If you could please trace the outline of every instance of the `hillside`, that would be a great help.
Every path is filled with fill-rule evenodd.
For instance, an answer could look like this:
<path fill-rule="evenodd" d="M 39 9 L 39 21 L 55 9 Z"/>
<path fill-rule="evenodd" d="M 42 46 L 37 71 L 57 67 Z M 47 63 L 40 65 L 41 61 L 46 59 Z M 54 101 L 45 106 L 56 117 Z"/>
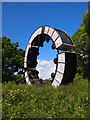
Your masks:
<path fill-rule="evenodd" d="M 73 82 L 65 86 L 62 85 L 60 86 L 56 89 L 52 88 L 52 86 L 50 85 L 41 85 L 43 86 L 35 85 L 29 86 L 25 84 L 19 84 L 17 85 L 14 83 L 9 82 L 8 84 L 4 83 L 2 86 L 2 96 L 3 96 L 2 100 L 3 100 L 2 104 L 2 108 L 3 112 L 2 113 L 3 119 L 18 118 L 28 118 L 26 119 L 33 118 L 87 118 L 88 116 L 88 81 L 87 79 L 83 79 L 80 75 L 77 74 Z"/>

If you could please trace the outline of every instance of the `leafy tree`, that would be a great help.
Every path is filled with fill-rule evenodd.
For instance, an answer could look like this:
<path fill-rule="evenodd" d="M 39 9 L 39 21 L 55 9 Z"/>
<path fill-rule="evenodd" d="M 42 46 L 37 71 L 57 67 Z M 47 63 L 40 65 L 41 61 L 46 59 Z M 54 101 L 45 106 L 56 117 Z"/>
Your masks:
<path fill-rule="evenodd" d="M 23 71 L 23 67 L 24 55 L 24 51 L 23 50 L 18 48 L 19 44 L 18 46 L 18 43 L 11 43 L 10 39 L 5 36 L 3 36 L 2 39 L 2 82 L 6 82 L 5 81 L 7 82 L 10 81 L 15 80 L 16 76 L 15 73 L 20 74 L 24 73 L 21 71 Z"/>
<path fill-rule="evenodd" d="M 75 46 L 74 50 L 77 54 L 78 64 L 78 69 L 77 69 L 79 73 L 81 73 L 84 77 L 88 77 L 88 49 L 89 51 L 88 46 L 88 17 L 89 13 L 87 10 L 87 12 L 83 14 L 83 23 L 81 24 L 79 29 L 73 34 L 72 39 L 74 42 Z"/>

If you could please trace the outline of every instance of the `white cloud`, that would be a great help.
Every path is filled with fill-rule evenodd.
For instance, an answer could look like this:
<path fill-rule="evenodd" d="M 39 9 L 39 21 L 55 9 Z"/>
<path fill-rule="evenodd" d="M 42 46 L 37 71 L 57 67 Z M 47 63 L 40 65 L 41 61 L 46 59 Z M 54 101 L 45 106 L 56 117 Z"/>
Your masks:
<path fill-rule="evenodd" d="M 51 78 L 51 73 L 54 72 L 55 72 L 56 66 L 52 60 L 49 61 L 45 60 L 38 60 L 38 63 L 36 68 L 39 72 L 39 77 L 43 79 Z"/>

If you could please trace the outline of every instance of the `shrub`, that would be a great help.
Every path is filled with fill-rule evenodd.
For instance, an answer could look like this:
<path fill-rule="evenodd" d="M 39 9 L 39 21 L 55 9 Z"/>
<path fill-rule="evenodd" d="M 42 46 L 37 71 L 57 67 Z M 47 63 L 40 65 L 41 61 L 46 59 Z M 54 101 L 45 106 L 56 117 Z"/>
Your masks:
<path fill-rule="evenodd" d="M 22 76 L 22 74 L 19 74 L 15 75 L 14 79 L 15 77 L 14 82 L 16 82 L 16 84 L 21 83 L 21 84 L 25 83 L 25 78 L 26 77 Z"/>

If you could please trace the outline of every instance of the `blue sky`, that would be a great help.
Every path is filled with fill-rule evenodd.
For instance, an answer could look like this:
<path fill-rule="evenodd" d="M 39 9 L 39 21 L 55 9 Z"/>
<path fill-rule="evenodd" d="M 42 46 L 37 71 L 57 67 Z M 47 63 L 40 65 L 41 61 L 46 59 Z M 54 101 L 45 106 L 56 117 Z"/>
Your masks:
<path fill-rule="evenodd" d="M 70 35 L 72 35 L 80 26 L 83 20 L 82 15 L 84 11 L 85 13 L 88 9 L 88 3 L 86 2 L 78 3 L 80 2 L 74 3 L 75 2 L 69 3 L 71 2 L 66 3 L 61 2 L 57 3 L 39 3 L 41 2 L 35 3 L 28 2 L 24 3 L 18 2 L 8 3 L 2 3 L 2 35 L 5 35 L 10 38 L 12 42 L 19 42 L 19 47 L 25 50 L 26 46 L 31 35 L 37 27 L 44 25 L 49 25 L 55 28 L 57 28 L 61 29 L 65 31 Z M 47 44 L 46 45 L 46 42 L 44 47 L 40 49 L 40 54 L 38 58 L 38 59 L 42 60 L 43 59 L 49 60 L 53 60 L 54 57 L 55 59 L 56 51 L 51 49 L 51 47 L 50 47 L 52 43 L 51 42 Z"/>

